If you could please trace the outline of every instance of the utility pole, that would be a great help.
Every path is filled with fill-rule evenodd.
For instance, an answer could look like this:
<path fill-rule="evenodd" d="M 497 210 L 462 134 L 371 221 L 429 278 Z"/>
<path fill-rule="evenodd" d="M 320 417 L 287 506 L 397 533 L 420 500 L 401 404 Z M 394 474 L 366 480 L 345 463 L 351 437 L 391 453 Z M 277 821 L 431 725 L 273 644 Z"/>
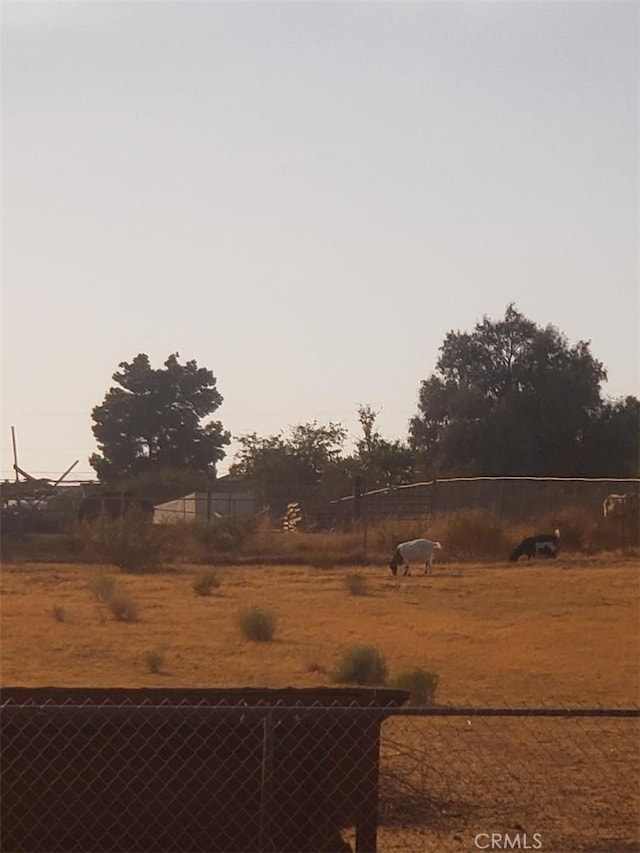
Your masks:
<path fill-rule="evenodd" d="M 18 468 L 17 447 L 16 444 L 15 431 L 15 427 L 11 426 L 12 443 L 13 449 L 13 453 L 15 477 L 17 483 L 19 479 Z"/>

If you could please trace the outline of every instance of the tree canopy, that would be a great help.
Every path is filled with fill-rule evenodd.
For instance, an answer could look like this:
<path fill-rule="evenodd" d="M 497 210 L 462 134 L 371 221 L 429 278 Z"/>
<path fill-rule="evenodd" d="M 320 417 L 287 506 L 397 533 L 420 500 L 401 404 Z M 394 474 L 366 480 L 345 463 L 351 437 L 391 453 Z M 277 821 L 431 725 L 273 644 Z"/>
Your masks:
<path fill-rule="evenodd" d="M 264 506 L 269 506 L 274 514 L 282 514 L 288 502 L 298 501 L 307 509 L 310 503 L 344 494 L 343 488 L 350 489 L 350 483 L 344 476 L 341 455 L 348 431 L 340 424 L 331 422 L 323 425 L 315 421 L 296 425 L 289 430 L 289 434 L 281 433 L 265 437 L 253 433 L 241 435 L 238 439 L 240 445 L 230 469 L 230 474 L 246 476 L 252 480 L 259 500 Z"/>
<path fill-rule="evenodd" d="M 633 402 L 612 405 L 601 398 L 601 383 L 607 378 L 603 365 L 591 354 L 589 342 L 581 341 L 572 345 L 555 326 L 541 327 L 527 319 L 510 303 L 502 320 L 493 321 L 485 316 L 471 332 L 450 331 L 443 342 L 434 373 L 420 384 L 418 412 L 410 421 L 409 445 L 421 455 L 424 468 L 439 476 L 470 475 L 595 476 L 597 449 L 604 460 L 623 432 L 627 437 L 623 449 L 618 448 L 616 470 L 607 470 L 607 476 L 631 476 L 638 463 L 638 450 L 628 432 L 633 419 Z"/>
<path fill-rule="evenodd" d="M 152 369 L 148 356 L 141 352 L 130 363 L 122 362 L 112 378 L 117 385 L 109 388 L 102 403 L 92 409 L 93 431 L 100 451 L 88 459 L 101 481 L 108 483 L 121 479 L 165 469 L 182 470 L 215 477 L 215 465 L 225 457 L 224 447 L 230 443 L 230 436 L 219 421 L 200 423 L 218 409 L 223 399 L 216 386 L 216 379 L 210 370 L 197 366 L 195 359 L 180 365 L 178 353 L 170 355 L 164 363 L 164 368 Z"/>
<path fill-rule="evenodd" d="M 383 438 L 375 427 L 376 413 L 369 404 L 358 406 L 358 417 L 364 434 L 355 443 L 355 452 L 345 456 L 343 452 L 348 433 L 345 427 L 338 423 L 319 424 L 315 421 L 297 425 L 285 433 L 262 437 L 255 433 L 242 435 L 238 439 L 240 445 L 230 469 L 231 474 L 246 476 L 252 480 L 259 501 L 277 515 L 283 512 L 288 503 L 295 501 L 302 505 L 303 512 L 323 503 L 351 494 L 357 486 L 366 490 L 412 482 L 415 453 L 400 440 L 390 441 Z"/>
<path fill-rule="evenodd" d="M 353 467 L 363 476 L 365 490 L 395 486 L 412 482 L 415 478 L 415 468 L 416 454 L 404 441 L 384 439 L 376 427 L 377 414 L 369 404 L 362 404 L 358 406 L 358 419 L 362 428 L 362 436 L 356 442 L 356 452 L 353 459 Z"/>

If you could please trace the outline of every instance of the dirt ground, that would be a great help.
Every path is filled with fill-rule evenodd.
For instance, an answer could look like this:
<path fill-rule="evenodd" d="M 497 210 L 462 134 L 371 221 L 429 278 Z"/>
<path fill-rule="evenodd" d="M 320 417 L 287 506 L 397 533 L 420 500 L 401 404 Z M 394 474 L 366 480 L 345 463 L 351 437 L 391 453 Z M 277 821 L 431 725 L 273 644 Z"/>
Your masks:
<path fill-rule="evenodd" d="M 2 686 L 204 686 L 314 687 L 333 684 L 330 674 L 345 647 L 374 644 L 387 660 L 390 677 L 417 666 L 439 674 L 439 705 L 563 707 L 637 707 L 640 699 L 640 586 L 637 560 L 570 557 L 514 565 L 450 565 L 434 568 L 434 575 L 394 578 L 382 567 L 319 569 L 303 566 L 229 566 L 216 569 L 222 585 L 212 596 L 196 596 L 191 585 L 199 567 L 184 565 L 170 571 L 145 575 L 121 574 L 111 567 L 80 564 L 6 563 L 0 579 Z M 477 850 L 490 832 L 518 834 L 521 849 L 626 853 L 640 849 L 640 796 L 638 720 L 535 720 L 407 718 L 389 720 L 383 725 L 380 851 Z M 90 581 L 102 572 L 111 575 L 138 607 L 138 621 L 118 623 L 90 592 Z M 269 608 L 279 617 L 274 642 L 254 643 L 242 638 L 235 621 L 239 609 L 254 605 Z M 345 576 L 353 571 L 365 576 L 369 594 L 355 597 L 345 589 Z M 162 653 L 161 672 L 150 672 L 147 655 L 151 650 Z"/>

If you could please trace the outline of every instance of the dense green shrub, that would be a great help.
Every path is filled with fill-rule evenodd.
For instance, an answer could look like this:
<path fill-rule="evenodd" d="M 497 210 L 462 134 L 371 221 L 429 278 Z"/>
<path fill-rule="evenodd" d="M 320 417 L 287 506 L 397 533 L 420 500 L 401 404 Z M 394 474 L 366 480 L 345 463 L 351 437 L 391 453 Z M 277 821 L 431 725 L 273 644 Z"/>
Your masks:
<path fill-rule="evenodd" d="M 351 683 L 361 685 L 381 685 L 386 682 L 388 670 L 385 660 L 376 648 L 371 646 L 360 646 L 347 649 L 343 652 L 333 676 L 334 682 Z"/>
<path fill-rule="evenodd" d="M 219 588 L 221 583 L 219 577 L 215 571 L 208 569 L 203 569 L 196 574 L 192 581 L 192 587 L 195 593 L 201 596 L 206 596 L 211 595 L 213 591 Z"/>
<path fill-rule="evenodd" d="M 272 612 L 255 606 L 244 609 L 238 614 L 237 623 L 240 630 L 247 639 L 258 642 L 266 642 L 271 641 L 274 635 L 277 622 L 277 616 Z"/>
<path fill-rule="evenodd" d="M 425 706 L 433 704 L 439 681 L 439 676 L 435 674 L 418 667 L 401 673 L 395 677 L 391 683 L 393 687 L 408 691 L 411 695 L 409 700 L 412 704 Z"/>

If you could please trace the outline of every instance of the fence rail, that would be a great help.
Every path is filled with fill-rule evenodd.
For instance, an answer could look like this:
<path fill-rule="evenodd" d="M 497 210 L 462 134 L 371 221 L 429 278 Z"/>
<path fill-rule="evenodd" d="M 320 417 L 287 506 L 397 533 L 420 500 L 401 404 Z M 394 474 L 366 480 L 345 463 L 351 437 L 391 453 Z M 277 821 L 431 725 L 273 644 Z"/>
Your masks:
<path fill-rule="evenodd" d="M 322 704 L 328 697 L 307 705 L 234 701 L 215 704 L 193 704 L 193 700 L 133 704 L 124 693 L 114 701 L 64 702 L 59 694 L 50 701 L 2 700 L 2 850 L 48 852 L 164 851 L 322 853 L 386 851 L 425 853 L 480 849 L 493 838 L 528 848 L 564 853 L 581 850 L 621 853 L 638 849 L 640 802 L 640 709 L 584 707 L 400 707 L 396 704 Z"/>
<path fill-rule="evenodd" d="M 459 477 L 412 484 L 370 491 L 357 495 L 345 497 L 332 503 L 335 518 L 339 520 L 356 517 L 375 523 L 390 517 L 406 520 L 420 520 L 455 511 L 481 509 L 502 518 L 521 521 L 541 513 L 557 511 L 567 507 L 580 507 L 593 513 L 594 517 L 601 517 L 603 501 L 611 493 L 639 493 L 640 479 L 527 477 Z"/>

